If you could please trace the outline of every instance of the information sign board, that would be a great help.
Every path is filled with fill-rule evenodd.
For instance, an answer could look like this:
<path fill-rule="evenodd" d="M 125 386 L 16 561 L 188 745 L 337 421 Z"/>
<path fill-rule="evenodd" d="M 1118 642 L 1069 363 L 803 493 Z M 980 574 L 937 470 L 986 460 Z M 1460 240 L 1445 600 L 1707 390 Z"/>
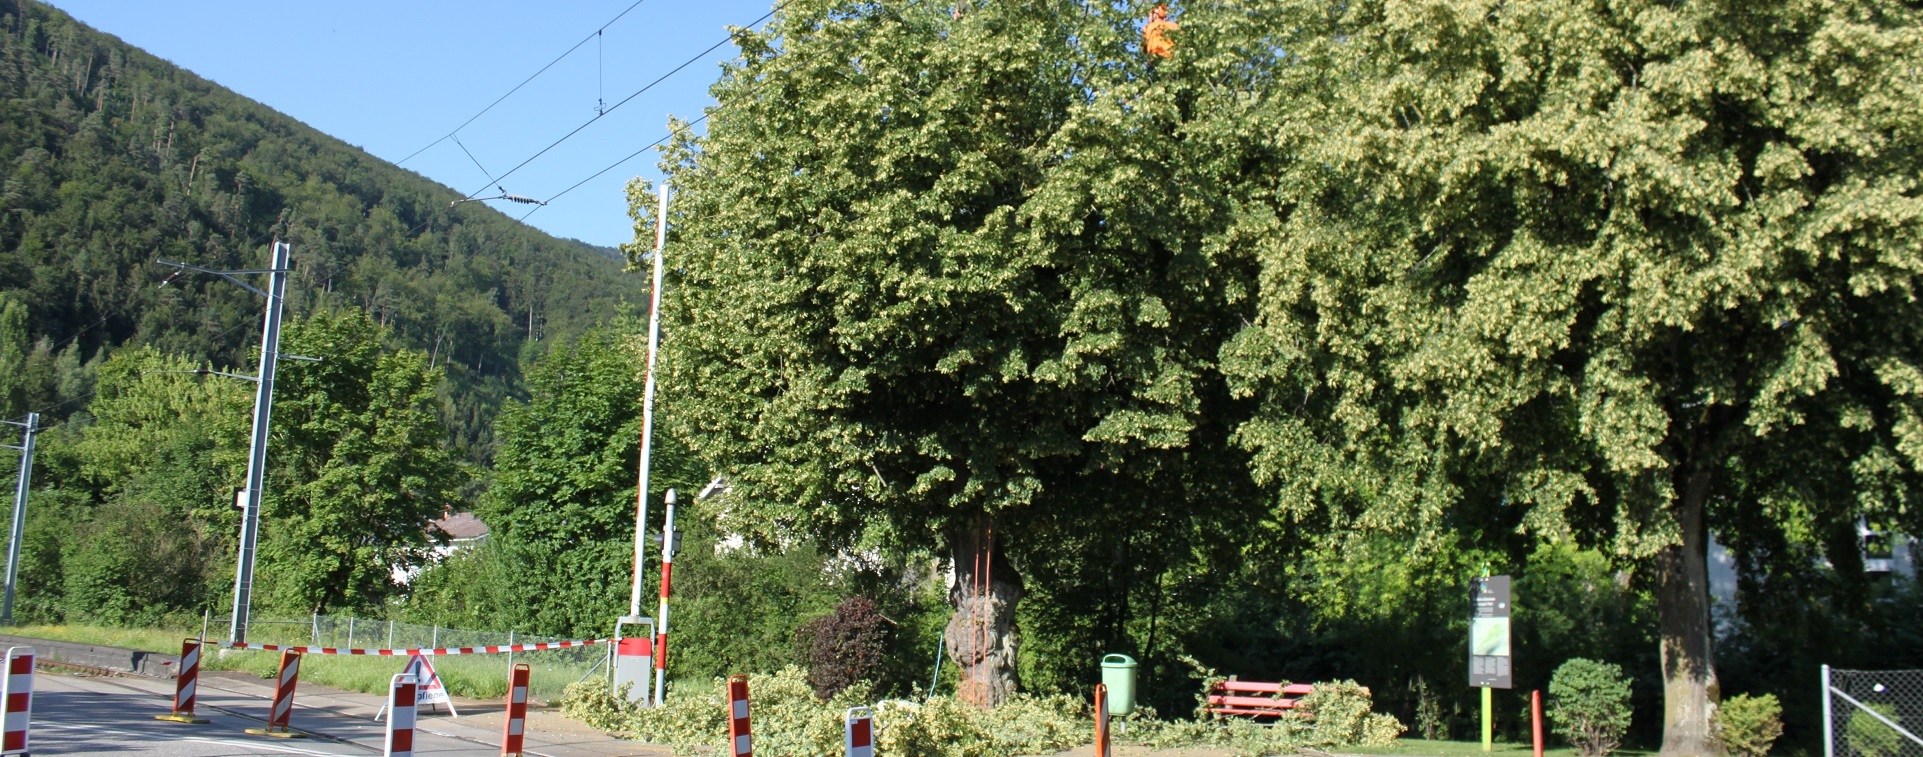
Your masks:
<path fill-rule="evenodd" d="M 1511 578 L 1507 575 L 1478 578 L 1472 585 L 1472 616 L 1470 626 L 1470 684 L 1474 687 L 1510 689 L 1513 685 L 1511 653 Z"/>

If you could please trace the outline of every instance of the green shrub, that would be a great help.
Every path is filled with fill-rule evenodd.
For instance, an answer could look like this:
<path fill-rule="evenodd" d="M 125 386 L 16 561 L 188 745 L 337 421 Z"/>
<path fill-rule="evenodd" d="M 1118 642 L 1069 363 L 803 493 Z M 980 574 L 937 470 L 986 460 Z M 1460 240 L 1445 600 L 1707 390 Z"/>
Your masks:
<path fill-rule="evenodd" d="M 877 753 L 910 757 L 1000 757 L 1055 753 L 1089 743 L 1094 733 L 1089 702 L 1070 697 L 1018 695 L 993 710 L 984 711 L 949 697 L 935 696 L 924 702 L 886 700 L 874 705 Z M 1318 693 L 1303 701 L 1300 714 L 1268 726 L 1242 719 L 1223 721 L 1162 721 L 1146 708 L 1123 720 L 1126 726 L 1115 740 L 1158 748 L 1213 747 L 1248 757 L 1298 751 L 1302 747 L 1379 746 L 1391 743 L 1403 728 L 1393 717 L 1372 713 L 1369 690 L 1352 682 L 1317 683 Z M 617 734 L 673 748 L 679 754 L 726 752 L 725 683 L 717 679 L 712 686 L 687 686 L 671 693 L 663 707 L 640 709 L 611 694 L 603 682 L 572 686 L 561 704 L 563 715 Z M 856 686 L 825 702 L 818 698 L 801 669 L 792 666 L 776 674 L 749 676 L 756 749 L 772 754 L 839 754 L 845 713 L 848 707 L 864 704 L 855 692 L 867 687 Z"/>
<path fill-rule="evenodd" d="M 1855 710 L 1847 724 L 1845 736 L 1848 747 L 1863 757 L 1895 757 L 1900 751 L 1904 742 L 1902 735 L 1888 725 L 1867 712 Z M 1892 722 L 1901 723 L 1893 705 L 1872 703 L 1867 706 Z"/>
<path fill-rule="evenodd" d="M 1400 721 L 1391 715 L 1373 712 L 1373 701 L 1371 691 L 1351 680 L 1336 682 L 1320 682 L 1315 684 L 1314 691 L 1299 700 L 1295 709 L 1302 719 L 1312 725 L 1304 742 L 1310 746 L 1385 746 L 1392 743 L 1406 729 Z"/>
<path fill-rule="evenodd" d="M 1616 750 L 1631 721 L 1630 680 L 1624 676 L 1620 666 L 1572 657 L 1554 672 L 1549 687 L 1550 702 L 1548 715 L 1554 726 L 1554 730 L 1586 757 L 1600 757 Z"/>
<path fill-rule="evenodd" d="M 1763 757 L 1782 732 L 1781 705 L 1772 693 L 1759 696 L 1740 695 L 1723 701 L 1718 709 L 1715 720 L 1717 733 L 1727 750 L 1740 757 Z"/>

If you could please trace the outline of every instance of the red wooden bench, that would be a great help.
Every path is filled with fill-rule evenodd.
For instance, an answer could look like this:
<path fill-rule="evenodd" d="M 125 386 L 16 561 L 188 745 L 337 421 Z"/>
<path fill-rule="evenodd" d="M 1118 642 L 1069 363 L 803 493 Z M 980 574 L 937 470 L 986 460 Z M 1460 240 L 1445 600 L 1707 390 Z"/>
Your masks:
<path fill-rule="evenodd" d="M 1212 714 L 1242 716 L 1257 718 L 1280 717 L 1289 714 L 1301 697 L 1314 691 L 1314 686 L 1305 684 L 1269 683 L 1237 680 L 1234 676 L 1214 686 L 1209 693 L 1206 711 Z"/>

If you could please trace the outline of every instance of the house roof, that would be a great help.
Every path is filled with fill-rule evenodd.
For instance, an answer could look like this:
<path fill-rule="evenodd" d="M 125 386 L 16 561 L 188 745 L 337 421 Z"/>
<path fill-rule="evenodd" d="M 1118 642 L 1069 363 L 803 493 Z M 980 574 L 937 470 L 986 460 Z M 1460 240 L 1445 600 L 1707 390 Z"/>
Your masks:
<path fill-rule="evenodd" d="M 447 534 L 452 541 L 476 539 L 486 536 L 491 529 L 472 512 L 466 513 L 456 513 L 434 521 L 434 525 Z"/>

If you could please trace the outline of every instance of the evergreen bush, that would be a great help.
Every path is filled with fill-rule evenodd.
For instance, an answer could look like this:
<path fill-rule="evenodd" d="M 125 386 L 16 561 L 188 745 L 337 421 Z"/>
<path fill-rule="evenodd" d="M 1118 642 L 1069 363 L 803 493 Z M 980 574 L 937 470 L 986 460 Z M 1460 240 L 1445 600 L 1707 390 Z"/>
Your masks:
<path fill-rule="evenodd" d="M 1903 736 L 1894 729 L 1868 712 L 1859 709 L 1853 712 L 1845 730 L 1845 738 L 1850 749 L 1863 757 L 1895 757 L 1902 749 Z M 1893 705 L 1872 703 L 1867 706 L 1892 722 L 1902 722 Z"/>
<path fill-rule="evenodd" d="M 1618 747 L 1631 722 L 1630 681 L 1617 665 L 1573 657 L 1555 671 L 1549 685 L 1550 701 L 1548 715 L 1556 732 L 1563 737 L 1585 757 L 1603 757 Z"/>
<path fill-rule="evenodd" d="M 1782 733 L 1781 706 L 1774 694 L 1765 694 L 1760 696 L 1738 695 L 1722 702 L 1715 719 L 1717 733 L 1727 750 L 1740 757 L 1763 757 Z"/>

